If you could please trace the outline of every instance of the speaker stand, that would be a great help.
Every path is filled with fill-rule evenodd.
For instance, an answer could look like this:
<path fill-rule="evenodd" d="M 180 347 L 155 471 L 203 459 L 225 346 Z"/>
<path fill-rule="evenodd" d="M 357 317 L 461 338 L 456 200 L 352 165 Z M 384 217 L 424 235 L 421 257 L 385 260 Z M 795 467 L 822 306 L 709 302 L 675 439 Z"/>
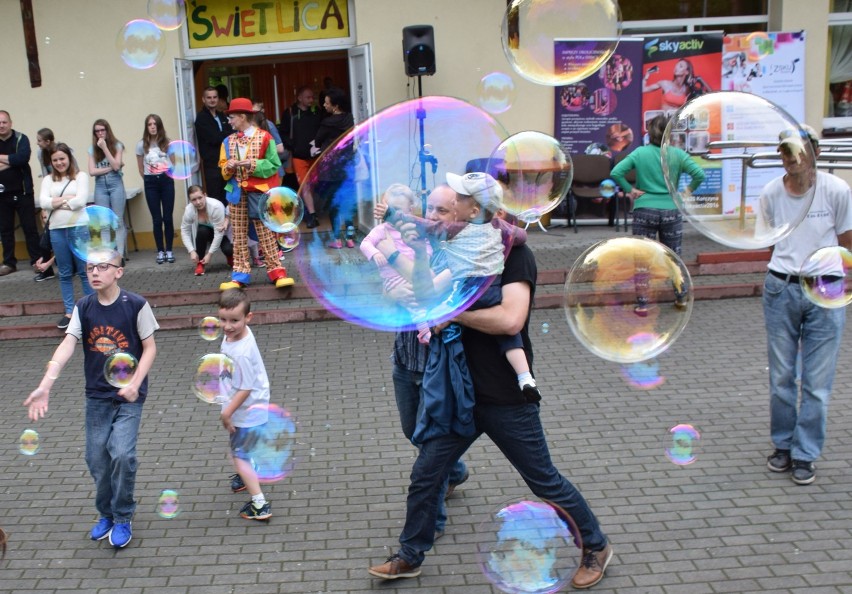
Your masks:
<path fill-rule="evenodd" d="M 422 76 L 418 74 L 418 108 L 416 111 L 416 116 L 418 121 L 419 137 L 419 151 L 418 151 L 420 166 L 421 192 L 421 197 L 422 207 L 421 216 L 426 217 L 427 200 L 428 190 L 427 192 L 426 169 L 427 163 L 431 165 L 433 177 L 436 174 L 438 166 L 438 162 L 436 157 L 425 149 L 425 125 L 426 111 L 422 106 Z"/>

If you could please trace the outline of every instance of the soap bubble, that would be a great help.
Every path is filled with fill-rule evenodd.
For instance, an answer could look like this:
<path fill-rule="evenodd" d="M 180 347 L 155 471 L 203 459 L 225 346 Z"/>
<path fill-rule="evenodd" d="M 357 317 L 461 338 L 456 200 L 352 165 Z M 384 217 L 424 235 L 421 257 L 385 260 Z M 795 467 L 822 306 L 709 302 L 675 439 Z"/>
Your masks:
<path fill-rule="evenodd" d="M 599 188 L 599 192 L 602 197 L 606 198 L 610 198 L 616 194 L 617 190 L 617 184 L 611 179 L 606 179 L 601 182 Z"/>
<path fill-rule="evenodd" d="M 499 144 L 490 156 L 487 172 L 496 172 L 495 177 L 506 185 L 503 195 L 503 208 L 526 223 L 535 223 L 545 214 L 556 208 L 565 198 L 570 188 L 573 177 L 573 168 L 570 155 L 565 152 L 559 141 L 549 135 L 533 131 L 526 131 L 511 136 Z"/>
<path fill-rule="evenodd" d="M 806 297 L 818 306 L 831 309 L 842 308 L 852 302 L 852 281 L 850 281 L 850 269 L 852 269 L 852 252 L 841 246 L 822 247 L 810 255 L 803 265 L 799 274 L 801 286 Z"/>
<path fill-rule="evenodd" d="M 148 0 L 147 11 L 151 21 L 155 23 L 158 28 L 168 31 L 175 30 L 181 26 L 184 9 L 184 0 Z"/>
<path fill-rule="evenodd" d="M 676 112 L 666 128 L 661 145 L 661 156 L 666 184 L 684 218 L 706 236 L 722 244 L 739 249 L 761 249 L 773 245 L 790 234 L 806 215 L 813 199 L 813 188 L 815 153 L 806 133 L 793 118 L 778 106 L 763 98 L 749 93 L 726 91 L 706 94 L 693 99 Z M 806 182 L 797 199 L 791 200 L 779 186 L 781 176 L 785 174 L 779 149 L 779 137 L 785 154 L 790 155 L 791 171 Z M 690 178 L 685 171 L 690 158 L 705 170 L 706 178 L 698 188 L 689 189 Z M 765 187 L 769 190 L 761 204 L 760 197 Z M 744 163 L 746 176 L 745 190 L 742 181 Z"/>
<path fill-rule="evenodd" d="M 573 520 L 562 510 L 551 503 L 525 500 L 502 505 L 480 526 L 475 536 L 477 543 L 477 556 L 482 573 L 500 591 L 510 593 L 551 593 L 562 589 L 570 580 L 577 568 L 582 548 L 581 537 Z"/>
<path fill-rule="evenodd" d="M 478 85 L 477 92 L 478 104 L 486 111 L 492 114 L 498 114 L 506 112 L 513 105 L 516 95 L 516 90 L 513 79 L 507 74 L 500 72 L 493 72 L 482 77 Z"/>
<path fill-rule="evenodd" d="M 479 276 L 466 283 L 433 284 L 432 270 L 425 266 L 415 268 L 412 286 L 419 288 L 413 303 L 385 290 L 383 272 L 373 260 L 368 260 L 359 249 L 329 249 L 326 242 L 339 239 L 351 224 L 356 246 L 374 226 L 373 206 L 391 185 L 400 184 L 413 194 L 414 214 L 420 214 L 423 197 L 420 193 L 421 181 L 429 190 L 445 182 L 447 172 L 484 171 L 489 155 L 505 137 L 505 132 L 491 115 L 463 101 L 447 97 L 432 96 L 407 101 L 387 108 L 354 127 L 324 151 L 310 170 L 299 191 L 300 198 L 310 194 L 316 204 L 328 204 L 337 234 L 313 231 L 302 235 L 299 249 L 292 252 L 304 283 L 323 306 L 343 319 L 369 328 L 390 331 L 414 329 L 420 321 L 433 325 L 452 317 L 470 305 L 491 282 L 491 277 Z M 418 241 L 427 249 L 442 250 L 446 247 L 435 232 L 430 233 L 417 222 L 411 224 L 418 228 Z M 425 137 L 432 148 L 432 155 L 421 154 L 418 130 L 422 122 Z M 426 170 L 424 179 L 411 175 L 421 171 L 421 156 Z M 483 254 L 472 254 L 467 261 L 476 263 Z M 412 253 L 401 259 L 412 261 Z"/>
<path fill-rule="evenodd" d="M 189 142 L 181 140 L 175 140 L 168 143 L 167 154 L 170 164 L 166 174 L 173 179 L 180 180 L 188 179 L 194 172 L 198 171 L 199 165 L 199 161 L 196 148 Z"/>
<path fill-rule="evenodd" d="M 142 70 L 151 68 L 157 64 L 165 53 L 166 47 L 165 39 L 161 30 L 155 23 L 144 19 L 131 20 L 123 26 L 116 37 L 116 47 L 120 53 L 121 58 L 129 67 Z"/>
<path fill-rule="evenodd" d="M 304 214 L 302 201 L 294 191 L 287 187 L 276 187 L 263 194 L 258 207 L 260 220 L 272 231 L 276 233 L 282 233 L 296 229 L 301 222 Z"/>
<path fill-rule="evenodd" d="M 700 434 L 692 425 L 686 424 L 678 424 L 670 429 L 666 438 L 667 446 L 665 450 L 666 457 L 675 464 L 681 466 L 687 465 L 696 461 L 696 451 L 699 444 Z"/>
<path fill-rule="evenodd" d="M 239 385 L 236 376 L 237 370 L 233 360 L 229 357 L 221 353 L 205 354 L 197 361 L 192 388 L 196 396 L 205 403 L 218 404 L 229 401 L 236 390 L 235 385 Z"/>
<path fill-rule="evenodd" d="M 179 495 L 178 491 L 169 489 L 163 489 L 159 497 L 157 507 L 157 514 L 164 519 L 172 519 L 178 516 L 181 510 L 179 500 Z"/>
<path fill-rule="evenodd" d="M 541 329 L 542 334 L 548 334 L 550 330 L 550 328 L 549 323 L 546 323 L 546 322 L 542 324 Z"/>
<path fill-rule="evenodd" d="M 124 352 L 116 352 L 107 358 L 104 364 L 104 376 L 106 381 L 112 386 L 120 389 L 129 385 L 133 379 L 138 363 L 137 359 L 130 353 Z"/>
<path fill-rule="evenodd" d="M 562 86 L 585 79 L 604 65 L 616 49 L 621 35 L 620 11 L 616 0 L 512 0 L 503 19 L 501 37 L 504 52 L 513 69 L 526 79 L 539 84 L 554 86 Z M 556 40 L 565 40 L 565 52 L 555 48 Z"/>
<path fill-rule="evenodd" d="M 583 346 L 600 358 L 619 363 L 635 363 L 655 357 L 669 348 L 686 326 L 692 307 L 692 287 L 690 275 L 681 259 L 668 247 L 646 238 L 635 236 L 609 239 L 596 243 L 581 254 L 569 271 L 565 286 L 565 311 L 570 328 Z"/>
<path fill-rule="evenodd" d="M 206 316 L 201 321 L 198 328 L 200 337 L 205 340 L 210 341 L 216 341 L 221 335 L 222 330 L 220 320 L 213 316 Z"/>
<path fill-rule="evenodd" d="M 253 429 L 249 434 L 250 443 L 243 445 L 260 482 L 264 484 L 277 482 L 289 475 L 293 468 L 295 460 L 294 455 L 296 424 L 288 411 L 274 404 L 257 404 L 248 408 L 248 415 L 261 414 L 269 419 L 264 424 Z"/>
<path fill-rule="evenodd" d="M 27 429 L 22 432 L 19 441 L 19 452 L 24 455 L 32 456 L 39 452 L 41 446 L 40 443 L 39 435 L 35 430 Z"/>
<path fill-rule="evenodd" d="M 278 242 L 280 249 L 286 253 L 291 251 L 299 246 L 301 234 L 298 228 L 295 228 L 289 231 L 283 232 L 278 235 Z"/>
<path fill-rule="evenodd" d="M 660 366 L 656 358 L 640 362 L 621 366 L 621 374 L 623 379 L 630 385 L 638 389 L 645 390 L 651 390 L 665 384 L 665 378 L 659 374 Z"/>
<path fill-rule="evenodd" d="M 85 262 L 103 262 L 112 258 L 117 252 L 118 239 L 124 228 L 123 222 L 114 211 L 109 208 L 100 206 L 90 206 L 72 215 L 72 224 L 69 230 L 69 242 L 71 251 L 79 258 Z"/>

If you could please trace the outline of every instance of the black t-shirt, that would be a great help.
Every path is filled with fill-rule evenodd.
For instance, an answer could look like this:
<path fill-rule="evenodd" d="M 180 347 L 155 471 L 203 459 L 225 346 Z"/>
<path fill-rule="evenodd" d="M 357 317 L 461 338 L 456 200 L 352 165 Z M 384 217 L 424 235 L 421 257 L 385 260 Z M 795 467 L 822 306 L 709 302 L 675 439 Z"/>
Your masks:
<path fill-rule="evenodd" d="M 517 375 L 502 352 L 494 336 L 464 327 L 462 338 L 466 359 L 473 380 L 476 402 L 484 404 L 511 405 L 526 403 L 518 384 Z M 534 298 L 537 273 L 535 258 L 527 245 L 512 247 L 506 262 L 502 275 L 501 286 L 519 282 L 526 282 L 530 288 L 530 309 Z M 529 310 L 521 334 L 527 360 L 531 371 L 533 360 L 533 351 L 528 332 Z"/>

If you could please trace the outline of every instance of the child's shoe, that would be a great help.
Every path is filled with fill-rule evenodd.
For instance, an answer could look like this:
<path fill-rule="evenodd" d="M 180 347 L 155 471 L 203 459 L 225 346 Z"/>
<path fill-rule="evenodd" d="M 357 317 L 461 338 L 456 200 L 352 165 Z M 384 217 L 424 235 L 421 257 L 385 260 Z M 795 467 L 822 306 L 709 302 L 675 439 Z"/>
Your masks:
<path fill-rule="evenodd" d="M 351 249 L 352 248 L 356 247 L 353 239 L 346 238 L 346 247 Z"/>
<path fill-rule="evenodd" d="M 234 474 L 230 476 L 231 482 L 230 484 L 232 492 L 235 493 L 241 492 L 246 490 L 246 487 L 244 483 L 239 474 Z"/>
<path fill-rule="evenodd" d="M 343 248 L 343 244 L 341 240 L 337 239 L 330 242 L 327 247 L 333 249 L 341 249 Z"/>
<path fill-rule="evenodd" d="M 130 522 L 124 523 L 116 523 L 109 534 L 109 543 L 117 549 L 126 547 L 132 539 L 132 531 Z"/>
<path fill-rule="evenodd" d="M 267 502 L 260 508 L 256 508 L 251 500 L 240 510 L 240 516 L 245 519 L 260 520 L 268 520 L 271 516 L 271 506 L 269 502 Z"/>
<path fill-rule="evenodd" d="M 100 541 L 109 536 L 114 526 L 113 520 L 108 518 L 100 518 L 100 519 L 91 530 L 90 534 L 90 538 L 95 541 Z"/>

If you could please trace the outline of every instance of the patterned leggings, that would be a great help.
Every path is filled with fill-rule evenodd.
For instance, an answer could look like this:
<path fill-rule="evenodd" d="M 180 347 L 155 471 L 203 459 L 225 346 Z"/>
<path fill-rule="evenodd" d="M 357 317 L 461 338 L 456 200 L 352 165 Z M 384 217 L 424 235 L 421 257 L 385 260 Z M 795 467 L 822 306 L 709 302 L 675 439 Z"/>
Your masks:
<path fill-rule="evenodd" d="M 680 256 L 682 245 L 682 216 L 679 210 L 673 209 L 636 208 L 633 212 L 632 234 L 656 240 L 659 232 L 659 241 Z"/>

